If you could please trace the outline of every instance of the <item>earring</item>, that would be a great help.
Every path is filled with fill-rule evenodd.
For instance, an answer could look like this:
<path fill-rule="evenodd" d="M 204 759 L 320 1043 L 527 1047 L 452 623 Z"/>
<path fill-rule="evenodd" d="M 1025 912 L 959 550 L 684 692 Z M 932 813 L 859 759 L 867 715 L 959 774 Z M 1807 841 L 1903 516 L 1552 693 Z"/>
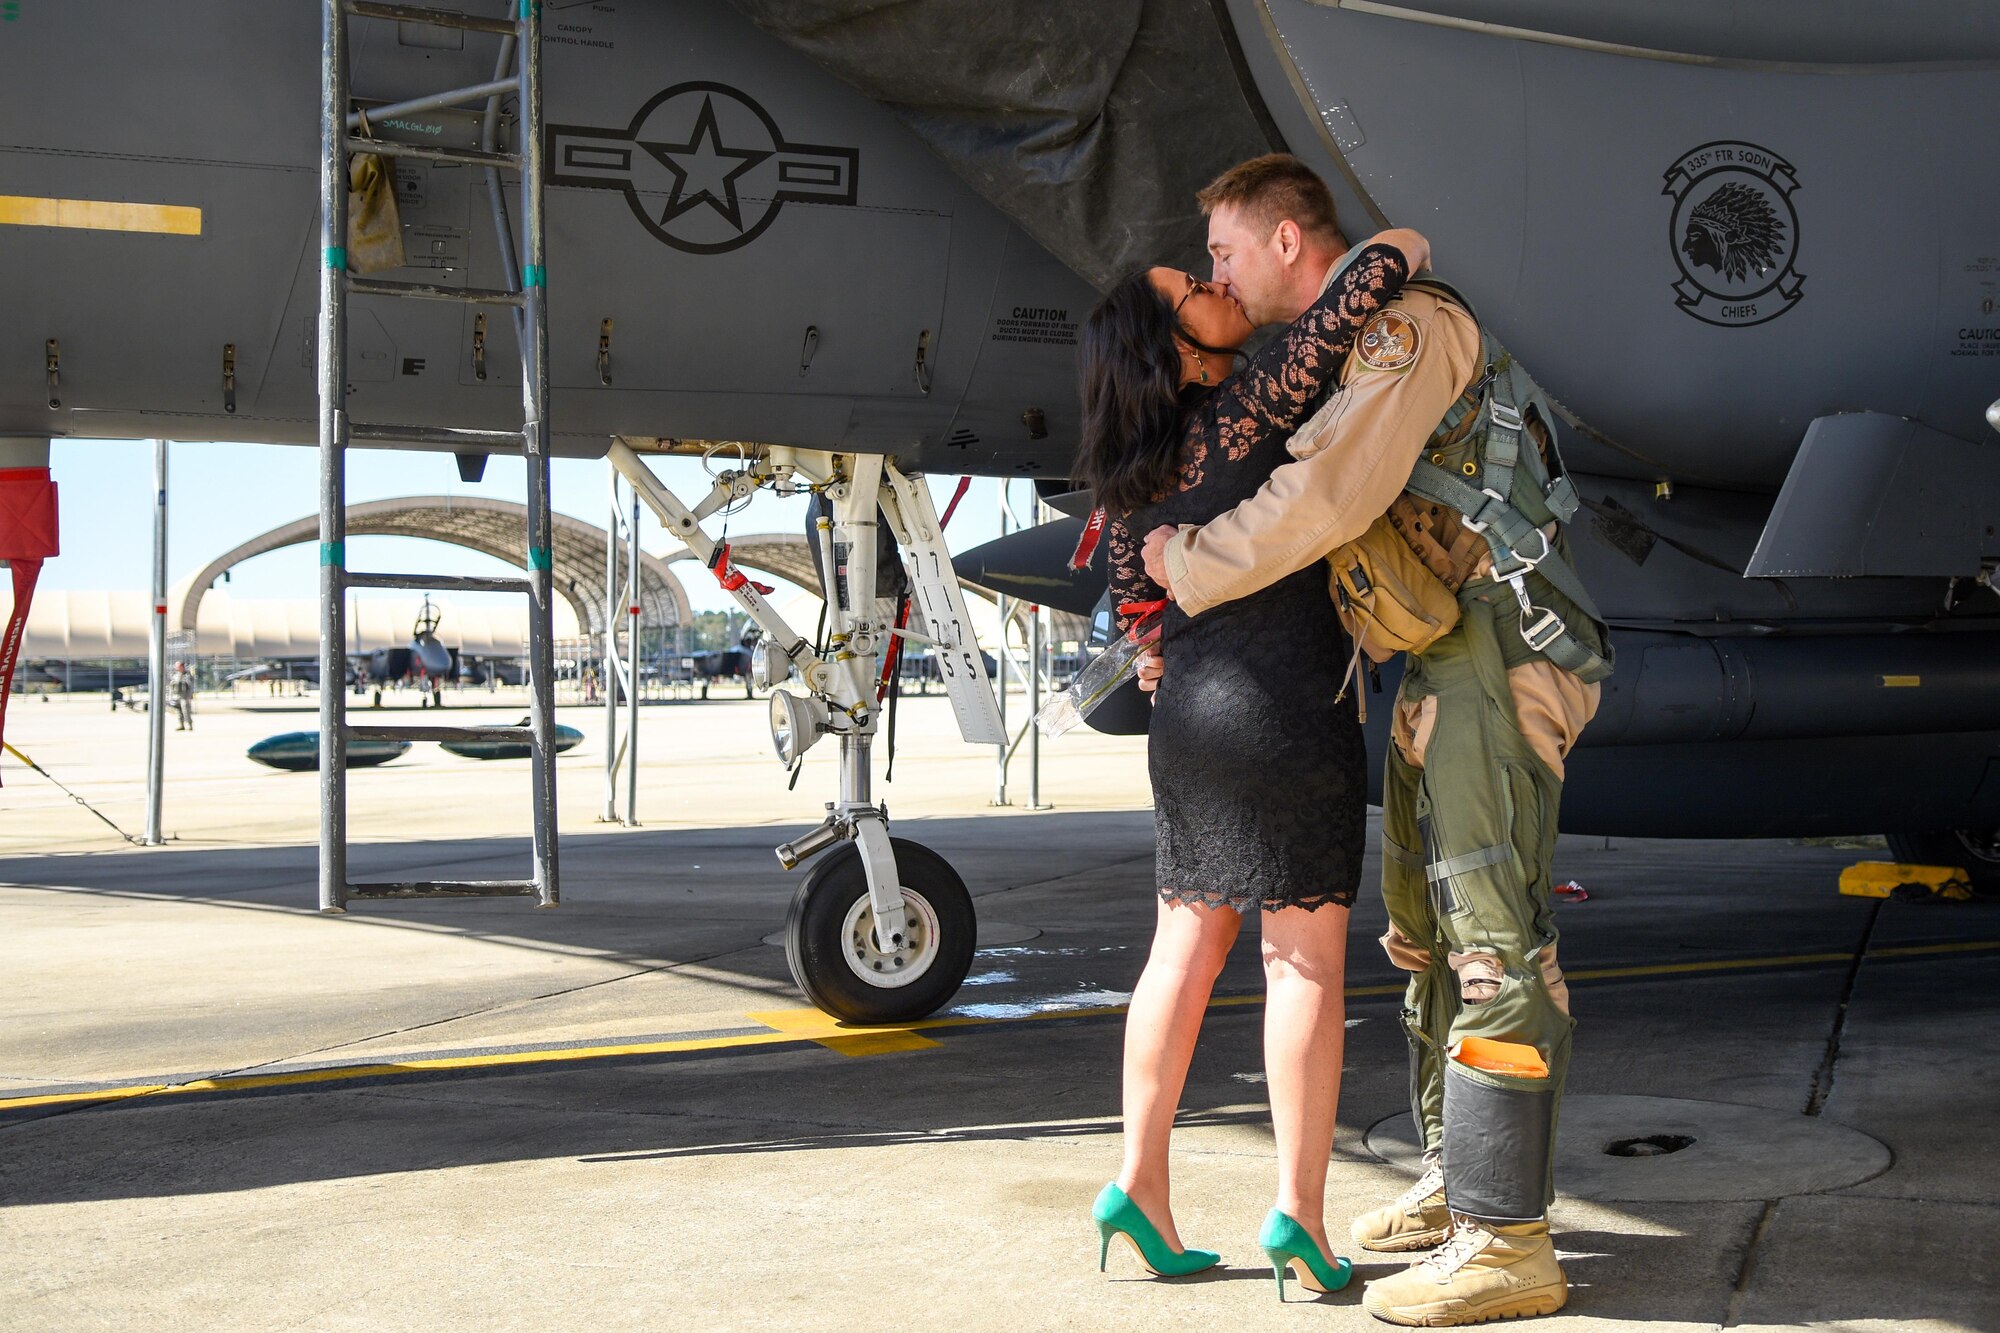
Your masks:
<path fill-rule="evenodd" d="M 1193 348 L 1199 371 L 1199 382 L 1206 385 L 1209 381 L 1208 374 L 1199 348 Z"/>

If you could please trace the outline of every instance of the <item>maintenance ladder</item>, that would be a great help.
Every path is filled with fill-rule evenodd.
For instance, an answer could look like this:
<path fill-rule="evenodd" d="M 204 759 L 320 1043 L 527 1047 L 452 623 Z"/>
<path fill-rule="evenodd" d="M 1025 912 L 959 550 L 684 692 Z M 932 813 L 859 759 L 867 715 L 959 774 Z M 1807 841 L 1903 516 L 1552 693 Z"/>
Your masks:
<path fill-rule="evenodd" d="M 506 0 L 511 17 L 491 18 L 367 0 L 322 0 L 321 214 L 323 259 L 318 330 L 320 457 L 320 911 L 341 912 L 352 899 L 534 896 L 544 908 L 559 902 L 555 810 L 547 327 L 544 278 L 543 150 L 539 0 Z M 525 880 L 352 882 L 347 879 L 346 756 L 350 740 L 438 741 L 459 739 L 528 741 L 532 748 L 532 875 Z M 346 592 L 353 587 L 521 593 L 530 598 L 530 725 L 464 727 L 350 724 L 346 715 Z M 525 453 L 527 477 L 525 579 L 348 572 L 345 566 L 345 452 L 350 440 Z M 513 308 L 521 353 L 524 423 L 519 432 L 351 422 L 346 415 L 347 301 L 350 295 L 499 305 Z M 358 151 L 484 168 L 508 288 L 484 289 L 364 278 L 347 272 L 348 157 Z M 483 100 L 487 107 L 481 150 L 401 144 L 354 136 L 361 122 L 351 103 L 346 22 L 351 17 L 425 24 L 501 36 L 500 53 L 490 82 L 377 108 L 369 114 L 381 118 Z M 500 188 L 500 170 L 518 171 L 522 241 L 518 270 Z M 495 152 L 499 98 L 517 94 L 520 110 L 516 152 Z"/>

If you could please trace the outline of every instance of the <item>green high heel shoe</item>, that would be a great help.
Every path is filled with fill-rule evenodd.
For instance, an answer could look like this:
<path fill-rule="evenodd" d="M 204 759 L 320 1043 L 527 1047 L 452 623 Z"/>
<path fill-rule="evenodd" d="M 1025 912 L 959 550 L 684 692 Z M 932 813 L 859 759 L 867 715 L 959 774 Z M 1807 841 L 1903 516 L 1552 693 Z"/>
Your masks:
<path fill-rule="evenodd" d="M 1214 1252 L 1192 1248 L 1176 1252 L 1170 1249 L 1143 1211 L 1113 1182 L 1106 1185 L 1097 1197 L 1091 1211 L 1101 1237 L 1100 1271 L 1104 1271 L 1110 1242 L 1114 1235 L 1123 1236 L 1146 1268 L 1159 1277 L 1181 1277 L 1199 1272 L 1218 1264 L 1221 1256 Z"/>
<path fill-rule="evenodd" d="M 1273 1265 L 1280 1300 L 1284 1301 L 1285 1283 L 1288 1270 L 1307 1288 L 1323 1293 L 1337 1291 L 1347 1286 L 1353 1267 L 1348 1259 L 1337 1256 L 1330 1262 L 1307 1231 L 1287 1213 L 1273 1207 L 1260 1230 L 1259 1242 Z"/>

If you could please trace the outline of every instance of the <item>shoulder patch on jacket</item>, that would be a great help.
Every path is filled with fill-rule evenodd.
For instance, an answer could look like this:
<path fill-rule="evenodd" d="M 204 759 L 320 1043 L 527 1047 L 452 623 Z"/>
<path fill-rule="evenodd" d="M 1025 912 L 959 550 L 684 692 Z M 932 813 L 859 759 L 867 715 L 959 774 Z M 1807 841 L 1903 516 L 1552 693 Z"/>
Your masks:
<path fill-rule="evenodd" d="M 1406 369 L 1417 360 L 1420 337 L 1417 325 L 1406 313 L 1389 307 L 1376 313 L 1363 328 L 1356 343 L 1357 357 L 1362 366 L 1373 371 L 1398 372 Z"/>

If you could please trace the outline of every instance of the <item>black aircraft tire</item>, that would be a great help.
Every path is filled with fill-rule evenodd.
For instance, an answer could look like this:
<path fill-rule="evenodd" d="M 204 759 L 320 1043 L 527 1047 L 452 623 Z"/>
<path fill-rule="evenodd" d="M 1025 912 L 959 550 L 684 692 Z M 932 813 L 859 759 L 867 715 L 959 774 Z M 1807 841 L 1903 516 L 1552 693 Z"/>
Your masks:
<path fill-rule="evenodd" d="M 1886 835 L 1889 848 L 1898 861 L 1908 864 L 1961 867 L 1970 872 L 1974 889 L 1986 893 L 2000 892 L 2000 831 L 1941 830 L 1923 833 Z"/>
<path fill-rule="evenodd" d="M 976 911 L 963 881 L 946 860 L 930 849 L 902 838 L 890 839 L 912 929 L 919 933 L 919 947 L 901 955 L 910 968 L 922 968 L 906 980 L 876 981 L 864 979 L 864 969 L 895 978 L 896 958 L 872 955 L 872 945 L 856 942 L 855 929 L 871 942 L 873 917 L 869 908 L 866 876 L 858 846 L 847 842 L 824 854 L 795 893 L 788 913 L 785 935 L 786 960 L 796 984 L 812 1004 L 839 1020 L 865 1024 L 907 1023 L 933 1014 L 956 994 L 971 966 L 976 942 Z"/>

